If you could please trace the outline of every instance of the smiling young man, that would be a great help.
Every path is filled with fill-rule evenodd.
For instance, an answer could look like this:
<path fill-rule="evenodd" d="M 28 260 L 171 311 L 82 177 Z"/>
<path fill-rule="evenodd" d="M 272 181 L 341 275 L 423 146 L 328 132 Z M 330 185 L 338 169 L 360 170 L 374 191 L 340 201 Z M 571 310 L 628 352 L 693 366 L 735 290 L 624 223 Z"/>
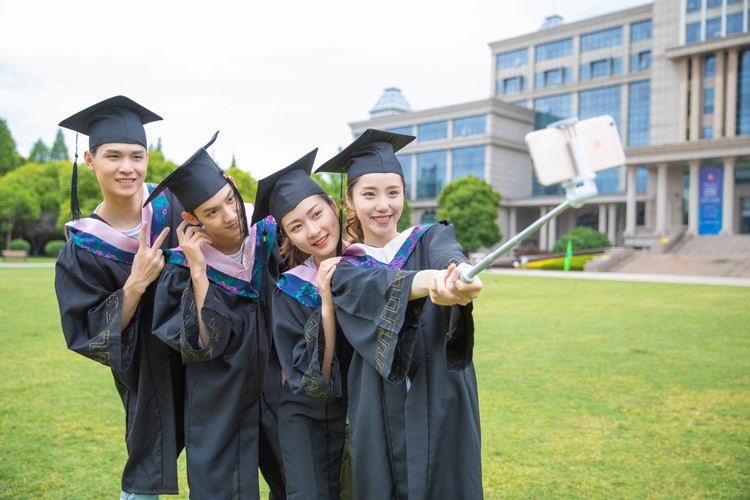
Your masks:
<path fill-rule="evenodd" d="M 257 499 L 259 495 L 258 468 L 271 488 L 271 498 L 284 498 L 284 486 L 276 418 L 281 377 L 277 359 L 272 354 L 270 321 L 262 304 L 278 274 L 278 251 L 274 252 L 275 222 L 270 216 L 249 228 L 241 197 L 227 176 L 213 161 L 205 150 L 215 141 L 215 137 L 166 178 L 154 192 L 169 187 L 184 207 L 183 221 L 175 230 L 181 247 L 167 252 L 167 263 L 158 282 L 153 326 L 155 334 L 182 355 L 186 367 L 185 440 L 190 497 L 195 500 L 219 498 Z"/>
<path fill-rule="evenodd" d="M 122 95 L 98 103 L 62 121 L 59 125 L 89 136 L 89 148 L 84 154 L 85 165 L 94 172 L 102 192 L 103 202 L 85 218 L 79 218 L 76 190 L 77 168 L 75 162 L 71 194 L 71 210 L 74 220 L 66 225 L 68 241 L 57 258 L 55 286 L 60 310 L 62 327 L 69 349 L 110 367 L 125 409 L 126 421 L 125 436 L 128 454 L 122 477 L 122 499 L 155 498 L 160 494 L 178 493 L 176 460 L 183 446 L 182 427 L 182 403 L 184 372 L 178 356 L 151 334 L 154 282 L 165 264 L 161 247 L 174 247 L 175 237 L 169 238 L 169 226 L 182 209 L 170 193 L 161 193 L 149 204 L 142 206 L 155 186 L 144 183 L 148 160 L 146 136 L 143 125 L 162 118 Z"/>

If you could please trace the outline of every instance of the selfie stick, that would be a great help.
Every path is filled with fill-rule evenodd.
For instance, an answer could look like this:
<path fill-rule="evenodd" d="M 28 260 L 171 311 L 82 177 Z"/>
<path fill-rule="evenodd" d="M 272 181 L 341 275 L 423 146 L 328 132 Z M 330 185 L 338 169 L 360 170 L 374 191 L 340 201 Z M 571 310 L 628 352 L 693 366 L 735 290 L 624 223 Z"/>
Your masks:
<path fill-rule="evenodd" d="M 476 276 L 498 258 L 550 220 L 571 207 L 578 208 L 597 194 L 595 179 L 596 175 L 592 170 L 581 139 L 576 135 L 574 127 L 578 119 L 573 117 L 552 123 L 547 128 L 557 127 L 565 130 L 569 137 L 569 145 L 571 153 L 578 175 L 572 179 L 562 183 L 566 193 L 566 199 L 550 211 L 488 255 L 472 267 L 462 272 L 460 279 L 464 282 L 469 283 L 473 281 Z"/>

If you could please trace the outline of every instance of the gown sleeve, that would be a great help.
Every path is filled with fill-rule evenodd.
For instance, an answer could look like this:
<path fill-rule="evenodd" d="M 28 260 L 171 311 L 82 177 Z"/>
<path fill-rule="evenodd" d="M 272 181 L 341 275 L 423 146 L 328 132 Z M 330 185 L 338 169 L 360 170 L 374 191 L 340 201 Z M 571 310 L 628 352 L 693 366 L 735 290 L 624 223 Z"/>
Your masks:
<path fill-rule="evenodd" d="M 325 346 L 325 337 L 320 328 L 320 309 L 312 309 L 301 304 L 291 296 L 274 287 L 271 305 L 274 319 L 274 344 L 288 383 L 293 392 L 312 397 L 329 398 L 342 396 L 342 377 L 338 358 L 335 354 L 332 362 L 330 383 L 326 383 L 322 368 Z"/>
<path fill-rule="evenodd" d="M 141 306 L 139 304 L 128 326 L 123 329 L 121 324 L 123 301 L 123 285 L 130 273 L 130 266 L 111 261 L 94 255 L 87 251 L 78 249 L 71 241 L 63 246 L 56 264 L 55 287 L 60 311 L 62 327 L 68 348 L 76 352 L 110 367 L 119 372 L 125 372 L 130 368 L 135 350 Z"/>
<path fill-rule="evenodd" d="M 384 378 L 391 382 L 398 383 L 403 381 L 408 373 L 416 339 L 419 314 L 425 302 L 425 298 L 409 301 L 409 296 L 416 271 L 396 270 L 383 268 L 359 269 L 343 260 L 337 267 L 331 282 L 337 321 L 353 349 Z"/>
<path fill-rule="evenodd" d="M 232 333 L 231 317 L 224 297 L 218 297 L 215 285 L 209 284 L 201 314 L 208 336 L 208 345 L 201 346 L 195 297 L 193 293 L 189 270 L 173 264 L 167 264 L 161 274 L 157 285 L 153 326 L 153 333 L 167 344 L 180 351 L 184 363 L 210 360 L 223 356 Z"/>

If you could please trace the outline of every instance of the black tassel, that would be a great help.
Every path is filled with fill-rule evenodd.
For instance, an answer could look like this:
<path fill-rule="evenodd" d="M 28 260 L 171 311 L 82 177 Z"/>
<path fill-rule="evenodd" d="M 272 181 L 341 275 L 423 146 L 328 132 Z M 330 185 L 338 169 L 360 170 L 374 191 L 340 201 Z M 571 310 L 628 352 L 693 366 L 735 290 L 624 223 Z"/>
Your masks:
<path fill-rule="evenodd" d="M 267 232 L 264 227 L 263 232 L 261 254 L 262 264 L 260 280 L 260 284 L 259 297 L 261 306 L 265 306 L 266 300 L 265 277 L 269 271 L 268 268 L 267 243 Z"/>
<path fill-rule="evenodd" d="M 77 185 L 78 179 L 77 166 L 78 154 L 77 150 L 78 144 L 78 134 L 76 134 L 76 139 L 75 154 L 72 173 L 71 190 L 70 208 L 71 212 L 71 219 L 76 220 L 81 218 L 80 208 L 79 206 L 77 192 Z"/>
<path fill-rule="evenodd" d="M 343 246 L 344 231 L 343 220 L 343 172 L 340 175 L 340 194 L 338 206 L 339 208 L 338 220 L 340 231 L 340 235 L 337 244 L 336 256 L 342 256 Z"/>

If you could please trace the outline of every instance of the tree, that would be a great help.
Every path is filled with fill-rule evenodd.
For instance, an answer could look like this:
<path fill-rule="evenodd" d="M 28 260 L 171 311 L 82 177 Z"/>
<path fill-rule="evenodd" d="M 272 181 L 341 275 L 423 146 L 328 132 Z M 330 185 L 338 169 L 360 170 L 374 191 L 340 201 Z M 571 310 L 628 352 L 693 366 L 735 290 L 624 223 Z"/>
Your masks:
<path fill-rule="evenodd" d="M 257 187 L 258 181 L 253 178 L 250 174 L 234 166 L 227 169 L 227 174 L 234 179 L 235 184 L 245 203 L 254 202 L 257 192 Z"/>
<path fill-rule="evenodd" d="M 410 219 L 411 209 L 407 199 L 405 199 L 403 208 L 402 213 L 399 220 L 397 224 L 397 230 L 400 232 L 410 227 Z"/>
<path fill-rule="evenodd" d="M 17 168 L 22 163 L 22 159 L 16 151 L 16 144 L 4 119 L 0 119 L 0 176 L 1 176 Z"/>
<path fill-rule="evenodd" d="M 46 163 L 50 161 L 51 154 L 50 150 L 44 143 L 40 138 L 34 144 L 29 155 L 28 161 L 35 163 Z"/>
<path fill-rule="evenodd" d="M 496 193 L 488 183 L 473 176 L 468 175 L 444 186 L 437 199 L 440 207 L 436 215 L 438 219 L 445 219 L 454 225 L 458 241 L 463 247 L 466 253 L 482 247 L 490 247 L 499 241 L 502 237 L 496 222 L 499 209 L 500 194 Z"/>
<path fill-rule="evenodd" d="M 61 161 L 70 159 L 69 152 L 65 144 L 64 137 L 62 130 L 58 128 L 56 137 L 52 147 L 49 154 L 49 161 Z"/>
<path fill-rule="evenodd" d="M 79 206 L 81 214 L 85 216 L 92 212 L 102 200 L 102 194 L 94 172 L 90 171 L 84 163 L 79 163 L 77 170 L 78 176 L 77 189 Z M 63 232 L 65 223 L 70 220 L 70 203 L 72 172 L 71 164 L 66 162 L 62 163 L 66 166 L 59 171 L 59 179 L 60 193 L 57 224 L 57 228 Z"/>
<path fill-rule="evenodd" d="M 149 151 L 149 158 L 147 170 L 146 181 L 158 184 L 169 174 L 179 166 L 171 161 L 165 160 L 164 155 L 160 150 L 152 150 Z"/>
<path fill-rule="evenodd" d="M 4 178 L 0 183 L 0 226 L 6 235 L 6 248 L 9 249 L 13 231 L 18 223 L 23 220 L 33 220 L 38 219 L 40 212 L 40 208 L 39 203 L 34 194 L 22 184 L 14 180 L 8 181 Z"/>
<path fill-rule="evenodd" d="M 574 251 L 579 250 L 610 247 L 611 243 L 605 235 L 591 228 L 583 226 L 580 226 L 559 238 L 553 247 L 552 253 L 561 253 L 567 250 L 568 241 L 572 241 L 572 247 Z"/>

